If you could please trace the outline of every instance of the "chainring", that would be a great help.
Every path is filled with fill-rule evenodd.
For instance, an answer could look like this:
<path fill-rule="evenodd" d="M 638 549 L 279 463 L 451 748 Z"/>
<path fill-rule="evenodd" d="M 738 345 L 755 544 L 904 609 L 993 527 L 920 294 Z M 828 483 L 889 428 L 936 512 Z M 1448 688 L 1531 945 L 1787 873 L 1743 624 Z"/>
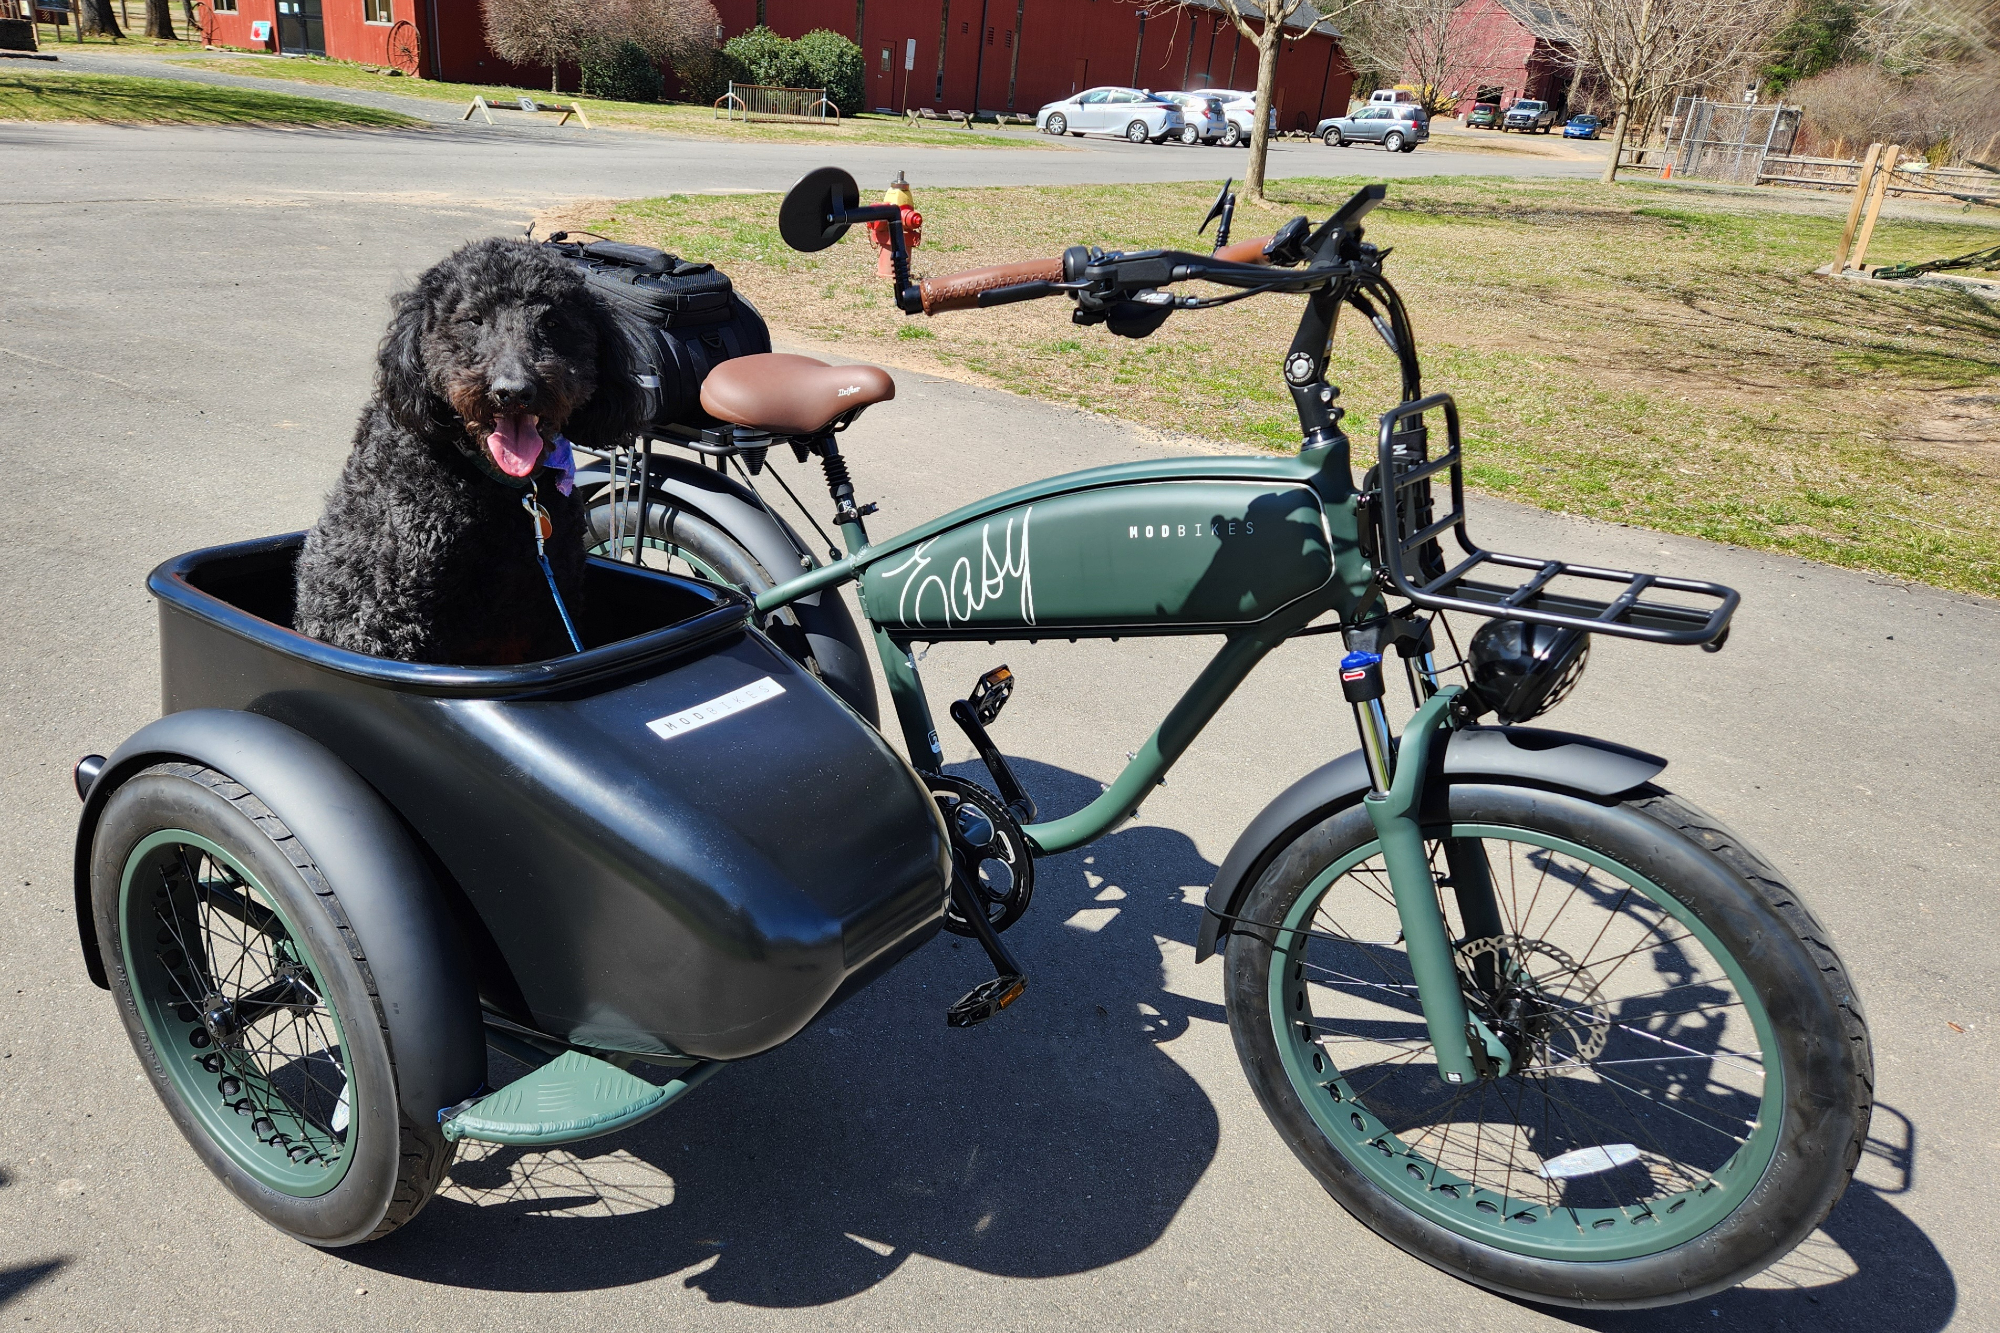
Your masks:
<path fill-rule="evenodd" d="M 1019 824 L 998 798 L 978 783 L 944 774 L 926 774 L 925 779 L 941 809 L 950 838 L 955 876 L 967 878 L 974 898 L 985 905 L 989 924 L 996 932 L 1005 930 L 1025 913 L 1033 892 L 1034 864 L 1030 846 Z M 952 900 L 943 921 L 944 929 L 963 936 L 973 936 L 972 926 Z M 988 827 L 992 835 L 982 844 L 975 841 Z"/>

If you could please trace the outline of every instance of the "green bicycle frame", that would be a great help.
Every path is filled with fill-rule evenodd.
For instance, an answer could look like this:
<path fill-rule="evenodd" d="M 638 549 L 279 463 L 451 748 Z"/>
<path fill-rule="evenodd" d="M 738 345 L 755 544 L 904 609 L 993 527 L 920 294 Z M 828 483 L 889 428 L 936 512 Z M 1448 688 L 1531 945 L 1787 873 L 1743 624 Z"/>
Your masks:
<path fill-rule="evenodd" d="M 1343 632 L 1385 613 L 1363 536 L 1369 517 L 1354 484 L 1349 444 L 1324 373 L 1337 311 L 1359 288 L 1342 280 L 1312 293 L 1285 365 L 1304 433 L 1301 449 L 1290 458 L 1226 457 L 1116 465 L 1055 477 L 996 494 L 877 544 L 847 499 L 838 520 L 848 554 L 761 593 L 754 605 L 763 614 L 830 587 L 856 583 L 908 753 L 918 770 L 937 772 L 943 757 L 912 645 L 948 639 L 1025 640 L 1157 634 L 1221 634 L 1223 645 L 1111 784 L 1080 811 L 1023 827 L 1036 856 L 1072 851 L 1105 835 L 1134 813 L 1243 680 L 1271 650 L 1329 612 Z M 1414 758 L 1389 779 L 1395 746 L 1385 731 L 1374 743 L 1385 760 L 1368 809 L 1377 824 L 1443 1078 L 1456 1084 L 1475 1077 L 1474 1051 L 1504 1065 L 1507 1051 L 1465 1008 L 1415 814 L 1422 807 L 1423 753 L 1453 715 L 1425 672 L 1432 693 L 1403 742 Z M 1389 308 L 1385 336 L 1401 364 L 1403 402 L 1422 396 L 1413 341 L 1400 301 L 1379 277 L 1368 285 Z M 817 442 L 834 475 L 837 448 L 830 433 Z"/>

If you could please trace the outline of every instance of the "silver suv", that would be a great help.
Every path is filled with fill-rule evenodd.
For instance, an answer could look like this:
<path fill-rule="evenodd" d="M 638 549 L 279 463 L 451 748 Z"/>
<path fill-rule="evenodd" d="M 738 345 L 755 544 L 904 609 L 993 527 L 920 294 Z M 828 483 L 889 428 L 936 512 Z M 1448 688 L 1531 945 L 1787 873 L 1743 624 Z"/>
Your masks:
<path fill-rule="evenodd" d="M 1429 137 L 1429 113 L 1417 104 L 1375 104 L 1362 107 L 1345 116 L 1322 120 L 1314 131 L 1330 147 L 1341 147 L 1359 143 L 1379 143 L 1389 151 L 1411 152 Z"/>

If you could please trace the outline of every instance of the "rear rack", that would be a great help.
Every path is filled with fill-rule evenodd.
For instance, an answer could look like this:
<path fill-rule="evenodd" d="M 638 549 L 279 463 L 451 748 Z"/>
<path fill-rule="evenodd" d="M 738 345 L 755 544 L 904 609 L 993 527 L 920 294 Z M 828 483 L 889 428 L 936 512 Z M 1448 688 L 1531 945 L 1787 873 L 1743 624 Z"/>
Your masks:
<path fill-rule="evenodd" d="M 1381 416 L 1375 508 L 1378 527 L 1377 566 L 1395 591 L 1425 609 L 1457 611 L 1667 644 L 1698 644 L 1718 649 L 1741 597 L 1731 588 L 1704 581 L 1630 572 L 1486 551 L 1472 542 L 1466 530 L 1459 414 L 1451 395 L 1440 393 L 1400 405 Z M 1562 577 L 1624 585 L 1606 602 L 1548 588 Z M 1428 431 L 1421 414 L 1443 410 L 1449 448 L 1435 459 L 1427 457 Z M 1653 590 L 1715 599 L 1713 610 L 1642 599 Z M 1449 472 L 1450 511 L 1435 519 L 1431 480 Z M 1439 537 L 1451 528 L 1466 558 L 1447 569 Z M 1473 574 L 1497 575 L 1503 568 L 1530 572 L 1528 578 L 1512 585 L 1473 579 Z"/>

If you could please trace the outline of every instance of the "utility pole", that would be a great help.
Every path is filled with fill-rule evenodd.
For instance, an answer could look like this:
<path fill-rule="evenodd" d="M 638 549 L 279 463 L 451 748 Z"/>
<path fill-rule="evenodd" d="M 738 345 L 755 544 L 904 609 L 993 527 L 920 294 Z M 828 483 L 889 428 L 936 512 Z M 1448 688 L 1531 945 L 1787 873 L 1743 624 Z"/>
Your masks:
<path fill-rule="evenodd" d="M 1135 47 L 1133 70 L 1130 82 L 1133 87 L 1139 87 L 1141 60 L 1148 12 L 1143 9 L 1137 11 L 1138 31 L 1137 43 Z"/>

